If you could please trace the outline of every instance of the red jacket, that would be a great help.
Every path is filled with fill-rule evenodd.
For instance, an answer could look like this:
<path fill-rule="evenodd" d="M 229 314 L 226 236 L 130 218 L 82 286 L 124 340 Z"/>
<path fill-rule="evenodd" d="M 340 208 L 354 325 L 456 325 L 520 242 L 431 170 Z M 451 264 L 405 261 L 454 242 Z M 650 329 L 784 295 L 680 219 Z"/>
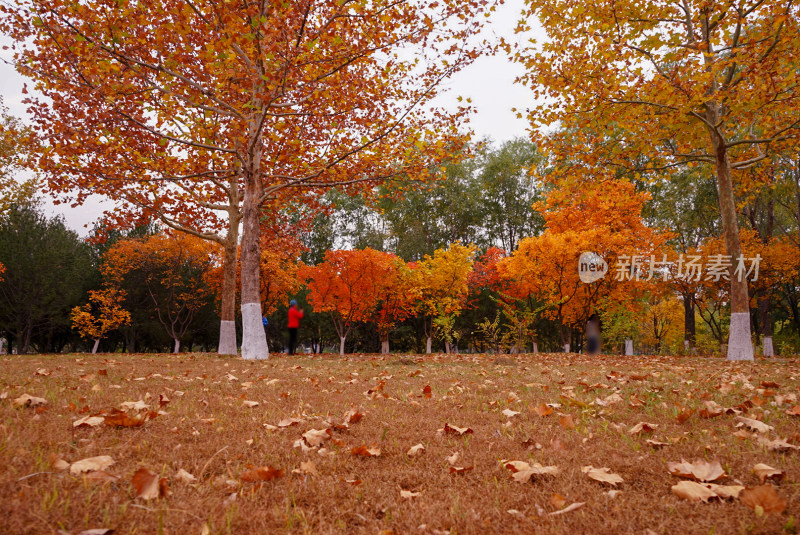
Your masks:
<path fill-rule="evenodd" d="M 299 320 L 304 317 L 304 311 L 300 310 L 295 306 L 291 306 L 288 311 L 288 328 L 299 328 Z"/>

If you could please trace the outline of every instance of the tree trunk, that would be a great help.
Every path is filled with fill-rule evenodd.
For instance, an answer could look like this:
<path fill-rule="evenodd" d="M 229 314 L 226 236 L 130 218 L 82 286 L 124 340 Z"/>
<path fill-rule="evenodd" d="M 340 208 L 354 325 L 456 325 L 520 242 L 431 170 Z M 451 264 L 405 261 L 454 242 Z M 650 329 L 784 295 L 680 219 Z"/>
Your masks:
<path fill-rule="evenodd" d="M 262 321 L 260 294 L 260 204 L 259 200 L 262 189 L 258 173 L 252 170 L 246 171 L 245 183 L 245 191 L 243 203 L 243 227 L 241 249 L 241 300 L 243 336 L 242 341 L 242 358 L 247 359 L 265 359 L 269 358 L 266 336 Z"/>
<path fill-rule="evenodd" d="M 98 339 L 95 339 L 94 342 L 92 350 L 92 354 L 96 354 L 99 346 L 100 341 L 99 337 Z"/>
<path fill-rule="evenodd" d="M 537 342 L 533 342 L 533 352 L 534 354 L 538 354 L 538 344 Z"/>
<path fill-rule="evenodd" d="M 218 355 L 234 355 L 238 354 L 235 319 L 236 286 L 238 235 L 239 218 L 230 218 L 231 227 L 224 245 L 223 283 L 222 288 L 220 318 L 220 334 L 218 348 Z"/>
<path fill-rule="evenodd" d="M 758 301 L 759 334 L 762 336 L 762 355 L 766 357 L 774 357 L 773 341 L 772 337 L 773 333 L 772 316 L 771 318 L 772 301 L 769 296 L 761 296 Z"/>
<path fill-rule="evenodd" d="M 445 341 L 445 352 L 446 354 L 450 354 L 451 350 L 450 349 L 451 346 L 449 341 Z"/>
<path fill-rule="evenodd" d="M 384 354 L 389 354 L 390 352 L 389 339 L 388 334 L 387 334 L 381 337 L 381 353 Z"/>
<path fill-rule="evenodd" d="M 733 191 L 730 161 L 725 141 L 716 130 L 708 128 L 714 153 L 718 194 L 726 245 L 726 253 L 731 256 L 730 283 L 730 302 L 731 310 L 730 329 L 727 352 L 727 360 L 753 360 L 753 350 L 751 337 L 748 290 L 748 284 L 745 277 L 735 277 L 733 272 L 737 262 L 742 253 L 736 207 Z M 707 102 L 706 120 L 712 125 L 719 124 L 720 114 L 720 105 L 715 102 Z"/>
<path fill-rule="evenodd" d="M 345 343 L 346 337 L 342 336 L 341 338 L 340 336 L 340 355 L 342 355 L 342 357 L 345 353 Z"/>
<path fill-rule="evenodd" d="M 683 294 L 684 318 L 684 348 L 690 353 L 694 351 L 696 336 L 696 328 L 694 304 L 694 296 L 691 294 Z"/>
<path fill-rule="evenodd" d="M 625 342 L 625 355 L 627 356 L 631 356 L 634 354 L 633 347 L 633 341 L 630 339 L 626 339 Z"/>
<path fill-rule="evenodd" d="M 569 354 L 571 347 L 570 343 L 565 343 L 563 346 L 564 352 Z"/>
<path fill-rule="evenodd" d="M 429 336 L 427 336 L 426 341 L 426 354 L 431 354 L 432 344 L 432 338 Z"/>
<path fill-rule="evenodd" d="M 180 345 L 181 347 L 180 339 L 176 338 L 174 338 L 174 342 L 173 351 L 174 354 L 178 354 L 180 351 Z"/>

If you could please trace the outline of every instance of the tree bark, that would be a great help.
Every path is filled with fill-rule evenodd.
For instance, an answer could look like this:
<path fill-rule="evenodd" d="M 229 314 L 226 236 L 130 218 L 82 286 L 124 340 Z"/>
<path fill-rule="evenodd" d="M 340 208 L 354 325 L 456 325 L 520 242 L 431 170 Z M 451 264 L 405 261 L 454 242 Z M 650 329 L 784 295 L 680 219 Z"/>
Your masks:
<path fill-rule="evenodd" d="M 224 245 L 223 283 L 222 288 L 220 318 L 220 334 L 218 348 L 218 355 L 234 355 L 238 354 L 237 345 L 235 318 L 237 258 L 239 218 L 233 216 L 229 218 L 230 226 Z"/>
<path fill-rule="evenodd" d="M 173 351 L 174 354 L 178 354 L 180 352 L 180 348 L 181 344 L 180 339 L 176 338 L 174 338 L 174 342 Z"/>
<path fill-rule="evenodd" d="M 753 350 L 751 338 L 748 287 L 746 278 L 735 277 L 733 272 L 738 259 L 742 253 L 736 207 L 733 191 L 730 162 L 726 143 L 716 128 L 708 127 L 715 160 L 715 169 L 717 177 L 717 188 L 727 253 L 731 257 L 730 282 L 730 298 L 731 316 L 727 355 L 727 360 L 753 360 Z M 721 113 L 719 103 L 711 101 L 706 103 L 706 119 L 709 125 L 718 125 Z"/>
<path fill-rule="evenodd" d="M 250 169 L 245 171 L 245 192 L 243 202 L 243 225 L 241 249 L 241 300 L 243 336 L 242 341 L 242 358 L 247 359 L 265 359 L 269 358 L 266 336 L 262 321 L 260 294 L 260 200 L 263 188 L 256 168 L 252 164 Z"/>
<path fill-rule="evenodd" d="M 381 353 L 384 354 L 390 354 L 389 338 L 387 333 L 385 336 L 382 336 L 381 341 Z"/>
<path fill-rule="evenodd" d="M 342 357 L 345 353 L 345 343 L 346 337 L 342 336 L 341 338 L 340 336 L 340 355 L 342 355 Z"/>
<path fill-rule="evenodd" d="M 774 356 L 773 338 L 773 329 L 771 313 L 772 307 L 772 299 L 767 295 L 759 297 L 758 303 L 759 334 L 762 338 L 762 355 L 766 357 L 770 357 Z"/>
<path fill-rule="evenodd" d="M 96 354 L 99 346 L 100 341 L 99 337 L 98 339 L 95 339 L 94 342 L 92 350 L 92 354 Z"/>
<path fill-rule="evenodd" d="M 426 354 L 431 354 L 432 346 L 432 340 L 431 336 L 427 336 L 426 341 Z"/>
<path fill-rule="evenodd" d="M 687 352 L 691 353 L 694 351 L 696 336 L 696 322 L 694 304 L 694 296 L 691 294 L 683 294 L 684 318 L 684 346 Z"/>

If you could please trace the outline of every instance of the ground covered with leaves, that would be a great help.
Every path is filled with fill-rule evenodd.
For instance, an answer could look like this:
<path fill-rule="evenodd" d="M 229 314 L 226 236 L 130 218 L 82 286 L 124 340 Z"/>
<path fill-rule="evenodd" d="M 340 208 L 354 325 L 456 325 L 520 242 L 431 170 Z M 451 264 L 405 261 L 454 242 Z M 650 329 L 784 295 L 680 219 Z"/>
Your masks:
<path fill-rule="evenodd" d="M 5 533 L 154 533 L 565 533 L 795 533 L 800 502 L 800 360 L 783 358 L 733 364 L 718 358 L 588 357 L 574 355 L 478 356 L 427 356 L 275 357 L 259 362 L 190 353 L 178 356 L 150 355 L 4 357 L 0 382 L 0 532 Z"/>

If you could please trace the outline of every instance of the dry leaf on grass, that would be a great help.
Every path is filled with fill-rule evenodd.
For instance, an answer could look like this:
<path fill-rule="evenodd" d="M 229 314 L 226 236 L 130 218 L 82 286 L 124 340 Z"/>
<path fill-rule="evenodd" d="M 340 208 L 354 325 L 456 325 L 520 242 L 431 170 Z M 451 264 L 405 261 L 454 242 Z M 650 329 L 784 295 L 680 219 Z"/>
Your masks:
<path fill-rule="evenodd" d="M 28 394 L 24 394 L 13 400 L 13 405 L 16 407 L 29 407 L 33 408 L 47 404 L 47 400 L 43 398 L 39 397 L 32 396 Z"/>
<path fill-rule="evenodd" d="M 373 457 L 377 457 L 381 455 L 381 449 L 377 448 L 374 443 L 370 449 L 366 445 L 362 445 L 355 447 L 351 449 L 351 454 L 355 456 Z"/>
<path fill-rule="evenodd" d="M 504 409 L 502 412 L 503 415 L 509 418 L 511 418 L 520 414 L 520 412 L 511 410 L 509 409 Z"/>
<path fill-rule="evenodd" d="M 136 491 L 137 496 L 145 500 L 149 500 L 167 496 L 168 491 L 166 478 L 159 478 L 159 476 L 146 468 L 142 467 L 134 474 L 131 481 Z"/>
<path fill-rule="evenodd" d="M 280 428 L 284 428 L 297 425 L 303 420 L 296 418 L 287 418 L 289 419 L 284 419 L 279 422 L 276 426 Z"/>
<path fill-rule="evenodd" d="M 70 467 L 70 474 L 77 475 L 86 472 L 104 470 L 114 464 L 116 462 L 110 456 L 105 455 L 99 456 L 83 459 L 74 463 Z"/>
<path fill-rule="evenodd" d="M 351 479 L 343 478 L 342 481 L 346 483 L 354 486 L 358 486 L 362 484 L 363 483 L 361 479 Z"/>
<path fill-rule="evenodd" d="M 744 490 L 744 486 L 726 486 L 709 483 L 700 483 L 693 481 L 680 481 L 679 483 L 671 487 L 672 493 L 683 499 L 691 501 L 698 501 L 707 502 L 712 498 L 736 498 L 740 492 Z"/>
<path fill-rule="evenodd" d="M 639 422 L 630 429 L 628 430 L 628 434 L 639 434 L 643 432 L 651 432 L 659 426 L 655 424 L 644 422 Z"/>
<path fill-rule="evenodd" d="M 559 417 L 558 423 L 563 429 L 568 430 L 575 428 L 575 424 L 571 414 L 564 414 Z"/>
<path fill-rule="evenodd" d="M 786 508 L 787 502 L 779 497 L 772 485 L 763 485 L 743 490 L 740 497 L 740 501 L 747 506 L 759 512 L 759 507 L 761 513 L 782 513 Z"/>
<path fill-rule="evenodd" d="M 676 420 L 681 424 L 685 422 L 693 415 L 695 411 L 692 409 L 684 409 L 686 410 L 682 410 L 676 417 Z"/>
<path fill-rule="evenodd" d="M 719 462 L 715 460 L 711 464 L 701 458 L 692 463 L 682 460 L 680 463 L 676 462 L 671 462 L 667 463 L 668 470 L 672 475 L 707 482 L 714 481 L 726 475 Z"/>
<path fill-rule="evenodd" d="M 103 424 L 105 420 L 103 416 L 88 416 L 88 415 L 73 422 L 73 427 L 77 428 L 80 427 L 96 427 Z"/>
<path fill-rule="evenodd" d="M 193 483 L 197 481 L 196 477 L 184 469 L 182 468 L 178 470 L 175 476 L 177 480 L 187 484 Z"/>
<path fill-rule="evenodd" d="M 753 471 L 759 478 L 762 484 L 768 479 L 772 479 L 778 481 L 782 480 L 785 476 L 785 472 L 762 463 L 758 463 L 753 467 Z"/>
<path fill-rule="evenodd" d="M 536 476 L 545 475 L 553 476 L 559 474 L 559 469 L 555 466 L 543 466 L 538 463 L 534 463 L 533 465 L 520 469 L 512 474 L 512 478 L 516 481 L 522 483 L 526 483 L 530 481 L 532 477 Z"/>
<path fill-rule="evenodd" d="M 547 416 L 553 413 L 554 409 L 550 407 L 543 403 L 535 408 L 534 411 L 538 416 L 543 417 Z"/>
<path fill-rule="evenodd" d="M 84 474 L 83 479 L 86 482 L 97 484 L 113 483 L 119 480 L 120 478 L 104 470 L 97 471 L 92 471 Z"/>
<path fill-rule="evenodd" d="M 447 422 L 442 430 L 446 434 L 452 434 L 460 436 L 467 434 L 473 434 L 473 430 L 470 428 L 461 428 L 454 426 L 450 426 Z"/>
<path fill-rule="evenodd" d="M 322 445 L 325 441 L 331 438 L 332 434 L 330 429 L 312 429 L 302 434 L 302 436 L 306 443 L 311 447 L 318 447 Z"/>
<path fill-rule="evenodd" d="M 352 408 L 344 415 L 343 422 L 345 424 L 354 424 L 359 422 L 363 419 L 364 414 L 360 412 L 356 409 Z"/>
<path fill-rule="evenodd" d="M 549 513 L 548 516 L 554 516 L 568 513 L 576 510 L 582 508 L 585 504 L 585 502 L 576 502 L 560 510 L 553 512 Z"/>
<path fill-rule="evenodd" d="M 603 483 L 607 483 L 613 486 L 624 481 L 622 477 L 611 472 L 609 468 L 605 467 L 601 468 L 595 468 L 592 466 L 585 466 L 580 469 L 590 478 Z"/>
<path fill-rule="evenodd" d="M 132 401 L 124 402 L 120 404 L 120 409 L 123 411 L 141 411 L 149 409 L 149 405 L 142 400 L 139 400 L 134 402 Z"/>
<path fill-rule="evenodd" d="M 426 385 L 423 389 L 423 397 L 427 398 L 431 398 L 432 396 L 432 390 L 430 385 Z"/>
<path fill-rule="evenodd" d="M 559 494 L 555 493 L 550 497 L 550 503 L 554 505 L 557 509 L 561 509 L 566 505 L 567 501 L 565 497 Z"/>
<path fill-rule="evenodd" d="M 455 464 L 459 459 L 460 458 L 460 454 L 459 452 L 455 452 L 449 456 L 445 459 L 451 466 Z"/>
<path fill-rule="evenodd" d="M 408 499 L 422 496 L 422 492 L 414 492 L 406 490 L 401 490 L 400 493 L 401 498 Z"/>
<path fill-rule="evenodd" d="M 308 461 L 306 462 L 301 462 L 299 468 L 292 470 L 292 473 L 299 474 L 306 474 L 315 476 L 319 475 L 313 462 L 314 461 Z"/>
<path fill-rule="evenodd" d="M 243 481 L 251 482 L 266 481 L 281 478 L 284 474 L 284 470 L 271 466 L 263 466 L 261 467 L 254 467 L 243 473 L 240 477 Z"/>
<path fill-rule="evenodd" d="M 147 412 L 133 416 L 130 416 L 127 412 L 113 408 L 110 413 L 104 416 L 104 423 L 109 426 L 116 427 L 140 427 L 144 425 L 150 416 L 154 414 Z"/>
<path fill-rule="evenodd" d="M 725 408 L 713 401 L 705 401 L 704 403 L 705 407 L 699 411 L 699 415 L 703 418 L 707 419 L 712 418 L 719 416 L 724 413 Z"/>
<path fill-rule="evenodd" d="M 645 443 L 652 447 L 657 449 L 671 444 L 665 442 L 663 442 L 651 439 L 647 439 Z"/>
<path fill-rule="evenodd" d="M 243 400 L 243 404 L 245 407 L 252 408 L 258 407 L 261 404 L 257 401 Z"/>
<path fill-rule="evenodd" d="M 740 416 L 736 416 L 735 419 L 738 422 L 737 427 L 741 427 L 743 425 L 754 431 L 761 433 L 766 433 L 774 429 L 774 427 L 766 424 L 758 420 L 748 418 Z"/>
<path fill-rule="evenodd" d="M 470 465 L 472 466 L 463 467 L 457 466 L 450 466 L 449 470 L 450 474 L 463 474 L 467 472 L 474 470 L 474 466 Z"/>
<path fill-rule="evenodd" d="M 411 447 L 407 452 L 407 456 L 411 457 L 415 457 L 425 452 L 425 448 L 423 444 L 418 444 L 416 445 Z"/>
<path fill-rule="evenodd" d="M 788 442 L 787 440 L 779 438 L 772 440 L 770 440 L 765 437 L 758 437 L 759 444 L 771 451 L 777 451 L 781 452 L 795 450 L 800 450 L 800 446 L 796 446 Z"/>

